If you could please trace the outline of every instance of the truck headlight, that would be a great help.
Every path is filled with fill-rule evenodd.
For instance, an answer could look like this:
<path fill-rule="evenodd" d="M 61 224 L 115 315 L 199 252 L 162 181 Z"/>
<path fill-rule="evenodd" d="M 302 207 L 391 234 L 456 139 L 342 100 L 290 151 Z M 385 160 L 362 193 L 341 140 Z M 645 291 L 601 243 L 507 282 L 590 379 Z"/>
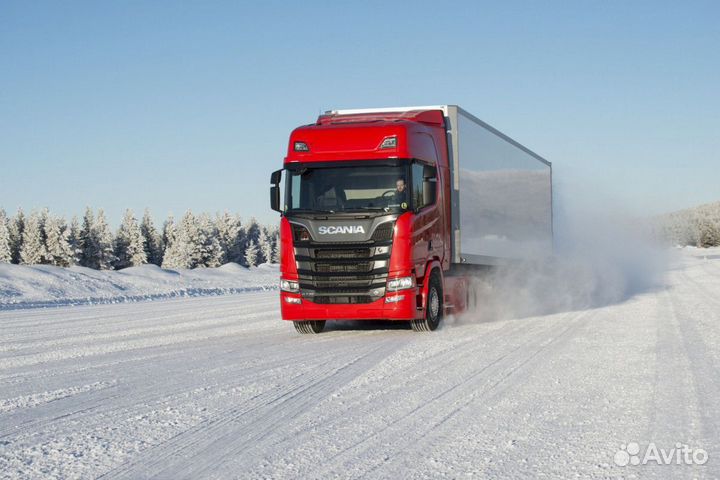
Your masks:
<path fill-rule="evenodd" d="M 415 287 L 415 280 L 413 275 L 408 277 L 401 277 L 388 280 L 387 285 L 388 291 L 396 291 L 408 289 Z"/>
<path fill-rule="evenodd" d="M 298 293 L 299 291 L 299 286 L 298 282 L 289 280 L 281 279 L 280 282 L 280 289 L 283 291 L 293 293 Z"/>

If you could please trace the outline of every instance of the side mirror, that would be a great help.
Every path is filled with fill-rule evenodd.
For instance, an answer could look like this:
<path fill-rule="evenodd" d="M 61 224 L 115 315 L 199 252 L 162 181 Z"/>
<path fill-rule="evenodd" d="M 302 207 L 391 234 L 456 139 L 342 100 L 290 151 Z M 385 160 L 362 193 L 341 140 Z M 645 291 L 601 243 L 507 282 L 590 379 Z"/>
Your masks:
<path fill-rule="evenodd" d="M 280 207 L 280 189 L 278 185 L 272 185 L 270 189 L 270 195 L 271 209 L 278 212 L 281 212 Z"/>
<path fill-rule="evenodd" d="M 280 183 L 282 175 L 282 170 L 278 170 L 273 172 L 272 172 L 271 176 L 270 183 L 274 185 L 278 185 Z"/>
<path fill-rule="evenodd" d="M 270 199 L 271 209 L 278 212 L 281 212 L 280 205 L 280 189 L 279 184 L 281 180 L 282 174 L 282 170 L 277 170 L 272 173 L 270 181 L 271 185 L 270 192 Z"/>

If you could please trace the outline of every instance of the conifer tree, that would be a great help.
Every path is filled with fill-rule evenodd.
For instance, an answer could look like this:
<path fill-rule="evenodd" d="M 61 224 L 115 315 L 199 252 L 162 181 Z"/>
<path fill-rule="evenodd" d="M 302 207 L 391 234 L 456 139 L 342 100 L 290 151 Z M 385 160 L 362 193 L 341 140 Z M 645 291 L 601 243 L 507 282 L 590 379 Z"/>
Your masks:
<path fill-rule="evenodd" d="M 262 227 L 259 230 L 258 242 L 257 243 L 259 251 L 258 263 L 270 263 L 272 255 L 272 241 L 267 232 L 266 228 Z"/>
<path fill-rule="evenodd" d="M 202 258 L 200 243 L 200 229 L 196 218 L 189 209 L 184 215 L 176 229 L 165 253 L 163 264 L 163 268 L 186 268 L 184 269 L 194 268 L 201 264 Z"/>
<path fill-rule="evenodd" d="M 25 225 L 20 256 L 21 263 L 27 265 L 33 265 L 45 263 L 47 257 L 47 253 L 43 239 L 42 214 L 34 211 L 30 216 Z"/>
<path fill-rule="evenodd" d="M 275 264 L 279 264 L 280 262 L 280 248 L 279 233 L 276 233 L 273 238 L 273 246 L 271 259 L 271 263 Z"/>
<path fill-rule="evenodd" d="M 709 216 L 701 214 L 697 222 L 697 246 L 703 248 L 713 247 L 720 245 L 720 232 Z"/>
<path fill-rule="evenodd" d="M 143 248 L 145 252 L 148 263 L 160 266 L 162 263 L 163 250 L 162 243 L 162 238 L 155 228 L 152 218 L 148 209 L 146 209 L 141 222 L 140 228 L 143 239 Z"/>
<path fill-rule="evenodd" d="M 80 237 L 81 235 L 81 229 L 79 221 L 77 216 L 73 216 L 69 228 L 68 242 L 72 253 L 71 266 L 78 265 L 80 264 L 82 253 Z"/>
<path fill-rule="evenodd" d="M 161 264 L 162 268 L 176 268 L 169 265 L 173 263 L 173 261 L 169 261 L 169 254 L 173 254 L 174 245 L 177 237 L 177 226 L 174 219 L 174 215 L 170 214 L 163 224 L 163 232 L 162 236 L 163 242 L 163 259 Z"/>
<path fill-rule="evenodd" d="M 245 262 L 248 267 L 252 267 L 257 266 L 258 263 L 259 249 L 254 240 L 250 240 L 247 245 L 245 252 Z"/>
<path fill-rule="evenodd" d="M 12 260 L 11 239 L 10 235 L 9 222 L 6 213 L 3 209 L 0 209 L 0 263 L 10 263 Z"/>
<path fill-rule="evenodd" d="M 74 255 L 69 240 L 70 232 L 63 218 L 51 216 L 48 215 L 45 221 L 46 243 L 46 261 L 52 265 L 63 267 L 70 267 L 73 263 Z"/>
<path fill-rule="evenodd" d="M 97 268 L 97 257 L 98 245 L 94 226 L 95 222 L 94 214 L 90 207 L 87 207 L 84 215 L 81 229 L 79 235 L 80 260 L 79 264 L 88 268 Z"/>
<path fill-rule="evenodd" d="M 94 229 L 97 242 L 97 254 L 96 261 L 97 269 L 102 270 L 112 270 L 116 259 L 113 247 L 113 235 L 107 223 L 103 209 L 99 209 L 95 222 Z"/>
<path fill-rule="evenodd" d="M 143 235 L 132 211 L 128 209 L 125 213 L 121 225 L 115 238 L 114 244 L 115 266 L 118 269 L 141 265 L 147 263 L 147 256 L 145 252 Z"/>
<path fill-rule="evenodd" d="M 19 208 L 17 213 L 13 219 L 12 219 L 9 224 L 10 246 L 12 258 L 12 263 L 16 264 L 20 263 L 20 255 L 26 219 L 22 208 Z"/>
<path fill-rule="evenodd" d="M 174 219 L 174 215 L 170 214 L 164 223 L 163 228 L 163 244 L 165 252 L 171 243 L 172 244 L 176 238 L 177 234 L 177 226 Z"/>
<path fill-rule="evenodd" d="M 260 227 L 256 219 L 253 216 L 249 221 L 247 225 L 245 235 L 248 242 L 253 241 L 257 245 L 259 239 L 260 231 Z"/>
<path fill-rule="evenodd" d="M 232 215 L 226 211 L 221 215 L 217 215 L 216 220 L 216 226 L 218 234 L 218 239 L 222 253 L 222 263 L 234 262 L 241 263 L 244 252 L 243 239 L 243 230 L 240 217 L 236 215 Z"/>
<path fill-rule="evenodd" d="M 216 268 L 222 264 L 223 256 L 222 248 L 218 239 L 218 231 L 215 224 L 211 220 L 210 216 L 206 214 L 201 214 L 198 219 L 200 259 L 197 266 Z"/>

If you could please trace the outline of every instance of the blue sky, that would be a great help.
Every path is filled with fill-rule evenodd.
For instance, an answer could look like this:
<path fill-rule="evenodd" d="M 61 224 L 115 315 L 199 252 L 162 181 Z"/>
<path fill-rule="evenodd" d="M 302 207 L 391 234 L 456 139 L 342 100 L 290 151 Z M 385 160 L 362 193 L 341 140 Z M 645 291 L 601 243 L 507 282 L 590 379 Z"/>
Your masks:
<path fill-rule="evenodd" d="M 553 162 L 558 200 L 565 207 L 608 207 L 634 214 L 662 212 L 720 199 L 720 59 L 720 2 L 606 1 L 444 2 L 162 2 L 4 2 L 0 3 L 0 205 L 10 211 L 45 207 L 64 215 L 81 214 L 86 205 L 104 207 L 115 224 L 125 208 L 150 208 L 158 219 L 171 212 L 232 210 L 270 223 L 277 217 L 268 209 L 268 173 L 281 166 L 289 131 L 297 125 L 311 123 L 322 109 L 456 103 Z"/>

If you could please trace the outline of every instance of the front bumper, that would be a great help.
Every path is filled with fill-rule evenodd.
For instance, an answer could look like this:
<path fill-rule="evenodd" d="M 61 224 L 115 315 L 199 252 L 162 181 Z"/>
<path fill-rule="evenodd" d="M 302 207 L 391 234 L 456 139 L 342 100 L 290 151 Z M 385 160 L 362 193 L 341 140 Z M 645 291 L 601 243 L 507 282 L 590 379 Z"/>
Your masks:
<path fill-rule="evenodd" d="M 371 303 L 357 304 L 316 304 L 298 295 L 281 291 L 280 296 L 282 319 L 290 321 L 303 320 L 409 320 L 422 318 L 422 310 L 418 308 L 418 288 L 413 288 L 387 294 L 382 298 Z M 288 297 L 301 299 L 301 303 L 290 303 L 285 299 Z M 386 302 L 386 298 L 402 296 L 401 300 L 394 302 Z"/>

